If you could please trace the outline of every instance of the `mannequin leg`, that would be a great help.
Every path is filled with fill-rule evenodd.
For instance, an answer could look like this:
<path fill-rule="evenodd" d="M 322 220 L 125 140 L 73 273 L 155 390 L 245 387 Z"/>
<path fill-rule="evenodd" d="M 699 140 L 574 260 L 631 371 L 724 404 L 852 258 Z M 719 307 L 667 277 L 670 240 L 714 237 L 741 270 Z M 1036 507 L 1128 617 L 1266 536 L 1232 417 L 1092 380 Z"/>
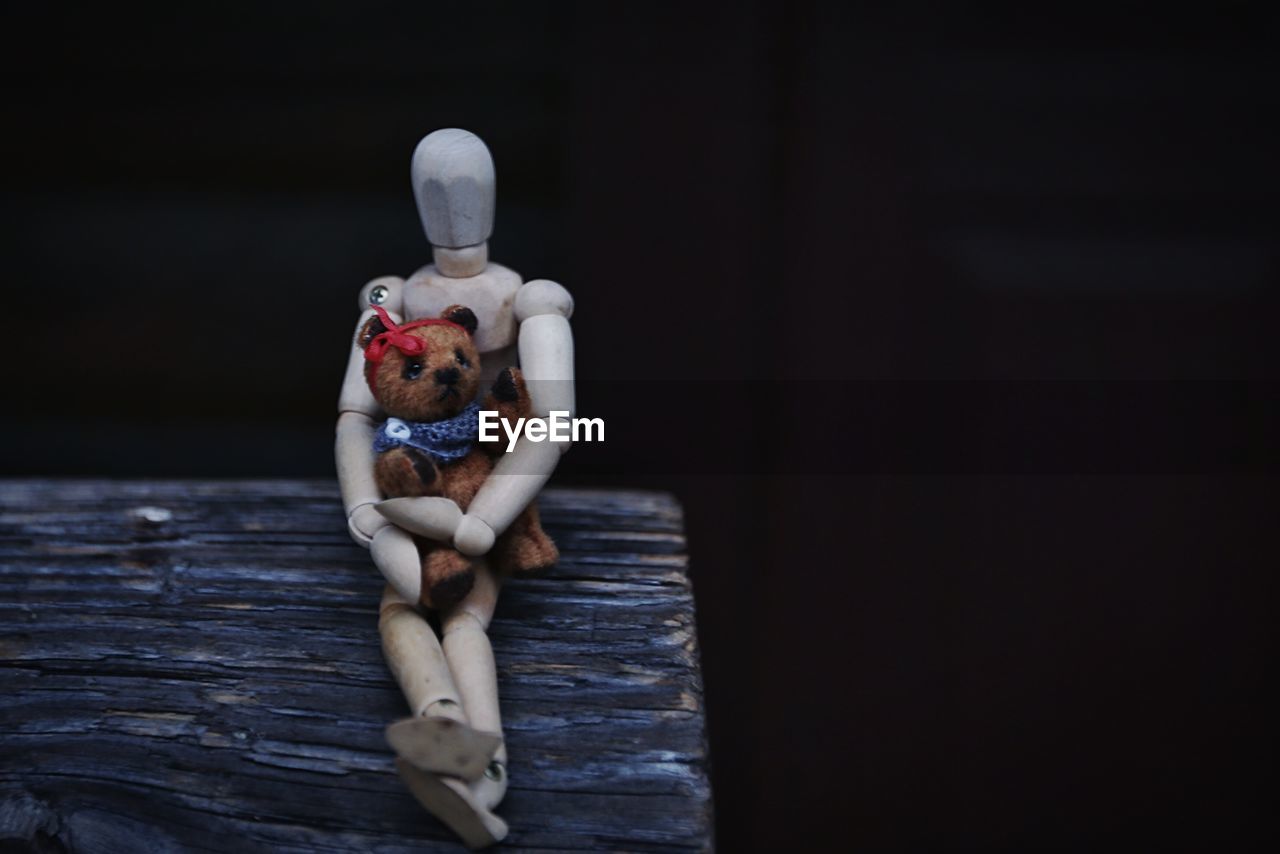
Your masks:
<path fill-rule="evenodd" d="M 412 717 L 392 724 L 387 731 L 388 742 L 404 758 L 424 769 L 471 779 L 479 778 L 489 765 L 493 754 L 500 744 L 500 735 L 476 731 L 470 725 L 459 693 L 437 636 L 425 619 L 393 586 L 387 585 L 380 609 L 379 626 L 385 658 L 411 709 Z"/>
<path fill-rule="evenodd" d="M 476 563 L 476 580 L 470 594 L 443 616 L 444 635 L 443 654 L 470 726 L 467 730 L 498 736 L 502 730 L 502 719 L 498 711 L 498 678 L 488 637 L 484 633 L 498 601 L 498 580 L 482 560 Z M 507 792 L 507 749 L 498 738 L 495 749 L 486 754 L 483 771 L 470 782 L 418 762 L 406 761 L 409 752 L 396 748 L 401 755 L 395 763 L 402 779 L 419 802 L 463 840 L 469 848 L 484 848 L 507 837 L 507 824 L 491 812 Z M 439 749 L 419 721 L 406 724 L 406 745 L 416 745 L 422 754 L 438 755 Z"/>
<path fill-rule="evenodd" d="M 486 633 L 497 603 L 500 581 L 485 561 L 478 561 L 475 567 L 475 582 L 471 593 L 458 604 L 442 615 L 443 649 L 471 726 L 476 730 L 501 736 L 502 728 L 495 661 L 491 645 Z M 504 742 L 497 749 L 483 775 L 471 784 L 471 789 L 477 800 L 489 809 L 495 808 L 504 796 L 507 786 L 507 754 Z"/>
<path fill-rule="evenodd" d="M 456 687 L 436 634 L 411 601 L 405 599 L 390 583 L 384 591 L 379 614 L 379 628 L 385 660 L 409 704 L 413 717 L 440 716 L 466 723 L 467 719 L 461 704 L 461 697 Z"/>

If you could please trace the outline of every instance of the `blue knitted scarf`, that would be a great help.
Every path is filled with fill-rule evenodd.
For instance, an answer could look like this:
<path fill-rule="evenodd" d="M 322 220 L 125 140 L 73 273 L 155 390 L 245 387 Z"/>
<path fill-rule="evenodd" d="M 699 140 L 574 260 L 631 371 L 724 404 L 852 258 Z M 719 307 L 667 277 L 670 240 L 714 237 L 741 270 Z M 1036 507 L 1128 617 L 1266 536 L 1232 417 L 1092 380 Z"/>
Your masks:
<path fill-rule="evenodd" d="M 378 454 L 402 445 L 414 448 L 426 453 L 442 464 L 453 462 L 467 455 L 478 438 L 480 403 L 476 400 L 455 417 L 433 422 L 408 422 L 395 418 L 388 418 L 375 435 L 372 449 Z"/>

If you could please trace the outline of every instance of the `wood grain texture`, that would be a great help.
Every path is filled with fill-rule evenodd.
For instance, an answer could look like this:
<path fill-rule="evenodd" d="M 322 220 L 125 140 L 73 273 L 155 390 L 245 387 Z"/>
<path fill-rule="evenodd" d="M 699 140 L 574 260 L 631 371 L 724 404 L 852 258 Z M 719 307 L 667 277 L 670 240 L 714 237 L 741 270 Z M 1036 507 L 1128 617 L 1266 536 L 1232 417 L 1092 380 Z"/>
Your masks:
<path fill-rule="evenodd" d="M 368 556 L 347 537 L 335 485 L 324 481 L 168 482 L 4 481 L 0 483 L 0 840 L 19 840 L 34 849 L 93 852 L 202 850 L 401 851 L 456 847 L 449 833 L 414 802 L 397 778 L 381 730 L 407 710 L 381 658 L 375 617 L 382 584 Z M 544 579 L 513 581 L 504 592 L 492 629 L 511 759 L 511 787 L 500 812 L 512 827 L 507 849 L 709 849 L 711 822 L 701 683 L 680 507 L 670 495 L 641 492 L 547 490 L 542 501 L 544 520 L 564 555 L 557 571 Z"/>

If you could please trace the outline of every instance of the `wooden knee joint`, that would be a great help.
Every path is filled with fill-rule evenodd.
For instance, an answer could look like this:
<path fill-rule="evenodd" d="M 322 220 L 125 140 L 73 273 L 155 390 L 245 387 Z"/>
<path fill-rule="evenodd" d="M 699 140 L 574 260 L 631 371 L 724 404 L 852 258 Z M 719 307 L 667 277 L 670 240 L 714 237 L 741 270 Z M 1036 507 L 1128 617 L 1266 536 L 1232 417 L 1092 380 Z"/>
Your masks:
<path fill-rule="evenodd" d="M 487 632 L 488 622 L 485 615 L 472 610 L 464 604 L 451 612 L 444 622 L 442 628 L 442 634 L 446 636 L 454 632 L 476 626 L 482 632 Z"/>
<path fill-rule="evenodd" d="M 406 603 L 398 601 L 392 601 L 382 603 L 379 612 L 379 628 L 399 614 L 406 612 L 416 615 L 415 609 L 410 605 Z"/>

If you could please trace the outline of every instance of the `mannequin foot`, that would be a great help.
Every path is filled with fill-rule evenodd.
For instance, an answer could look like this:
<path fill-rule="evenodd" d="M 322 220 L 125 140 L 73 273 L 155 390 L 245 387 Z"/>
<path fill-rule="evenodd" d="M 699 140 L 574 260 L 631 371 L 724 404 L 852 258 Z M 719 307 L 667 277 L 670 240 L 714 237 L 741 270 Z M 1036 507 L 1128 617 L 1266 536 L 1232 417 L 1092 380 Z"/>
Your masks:
<path fill-rule="evenodd" d="M 466 724 L 446 717 L 431 716 L 404 719 L 391 724 L 386 729 L 387 741 L 400 757 L 422 770 L 458 777 L 469 781 L 479 779 L 485 772 L 504 740 L 498 735 L 473 729 Z"/>
<path fill-rule="evenodd" d="M 402 758 L 397 758 L 396 764 L 399 774 L 417 800 L 432 814 L 452 830 L 471 849 L 483 848 L 500 842 L 507 835 L 508 827 L 504 821 L 482 806 L 475 798 L 466 784 L 461 781 L 424 772 Z"/>
<path fill-rule="evenodd" d="M 495 810 L 504 798 L 508 782 L 506 767 L 505 755 L 493 759 L 486 767 L 483 776 L 471 783 L 469 787 L 474 800 L 491 810 Z M 506 752 L 500 751 L 501 755 Z"/>

